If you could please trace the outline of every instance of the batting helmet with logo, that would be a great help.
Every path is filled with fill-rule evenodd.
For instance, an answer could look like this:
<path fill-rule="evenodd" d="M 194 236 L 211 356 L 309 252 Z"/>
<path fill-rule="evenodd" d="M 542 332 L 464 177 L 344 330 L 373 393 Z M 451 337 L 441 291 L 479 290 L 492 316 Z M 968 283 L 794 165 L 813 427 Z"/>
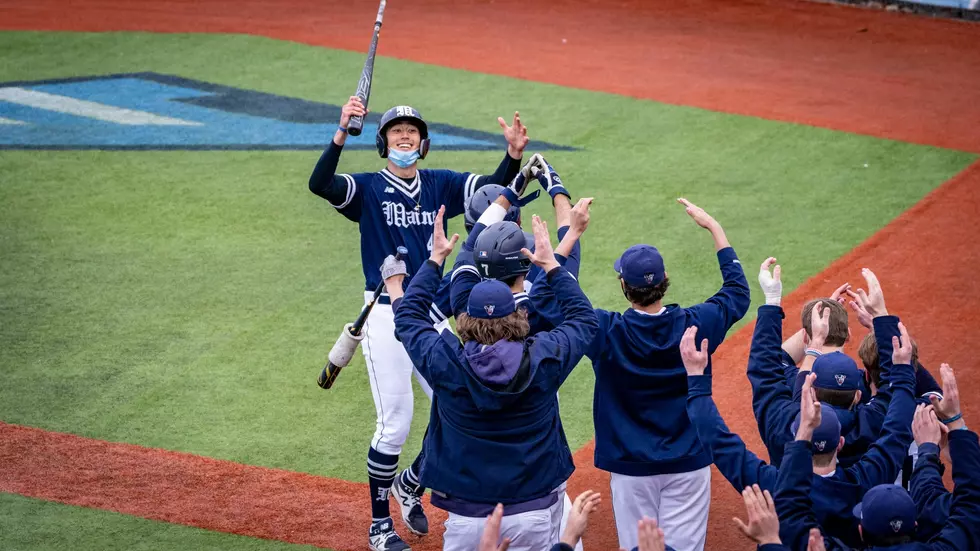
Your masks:
<path fill-rule="evenodd" d="M 415 125 L 419 130 L 421 140 L 419 150 L 419 158 L 424 160 L 429 148 L 430 142 L 426 123 L 419 112 L 411 106 L 396 106 L 386 111 L 378 125 L 378 131 L 376 137 L 376 144 L 379 154 L 383 158 L 387 158 L 389 152 L 386 133 L 387 130 L 390 126 L 399 122 L 409 122 Z"/>
<path fill-rule="evenodd" d="M 515 222 L 504 221 L 490 225 L 479 235 L 474 246 L 474 260 L 478 271 L 484 278 L 501 279 L 524 274 L 530 270 L 531 262 L 521 251 L 522 248 L 532 249 L 533 243 Z"/>

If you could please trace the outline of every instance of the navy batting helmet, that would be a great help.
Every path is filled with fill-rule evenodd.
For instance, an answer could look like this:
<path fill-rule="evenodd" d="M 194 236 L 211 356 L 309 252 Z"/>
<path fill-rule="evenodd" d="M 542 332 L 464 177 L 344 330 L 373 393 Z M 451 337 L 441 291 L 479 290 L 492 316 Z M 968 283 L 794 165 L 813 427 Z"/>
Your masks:
<path fill-rule="evenodd" d="M 533 244 L 528 242 L 527 236 L 515 222 L 503 221 L 491 225 L 482 231 L 475 242 L 473 254 L 476 266 L 481 275 L 486 278 L 499 279 L 525 274 L 530 270 L 531 262 L 521 251 L 522 247 L 530 249 Z"/>
<path fill-rule="evenodd" d="M 496 184 L 486 184 L 478 189 L 470 198 L 466 205 L 466 209 L 464 215 L 465 224 L 467 231 L 470 231 L 480 217 L 486 210 L 489 206 L 495 202 L 505 188 Z M 520 205 L 512 205 L 508 210 L 503 221 L 519 222 L 520 218 Z"/>
<path fill-rule="evenodd" d="M 389 152 L 386 134 L 387 129 L 392 125 L 401 122 L 409 122 L 415 125 L 419 130 L 421 140 L 419 150 L 419 158 L 424 159 L 428 151 L 430 143 L 428 135 L 427 125 L 419 112 L 411 106 L 397 106 L 386 111 L 378 125 L 378 131 L 376 137 L 376 144 L 379 154 L 383 158 L 387 158 Z"/>

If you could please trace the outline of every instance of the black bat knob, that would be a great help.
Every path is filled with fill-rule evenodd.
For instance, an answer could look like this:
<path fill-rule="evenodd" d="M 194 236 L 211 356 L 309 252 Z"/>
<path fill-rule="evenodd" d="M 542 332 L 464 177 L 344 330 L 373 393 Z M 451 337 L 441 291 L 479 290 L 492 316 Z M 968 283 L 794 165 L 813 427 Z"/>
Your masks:
<path fill-rule="evenodd" d="M 401 260 L 406 256 L 408 255 L 408 250 L 405 246 L 400 246 L 396 248 L 396 257 L 395 255 L 396 260 Z"/>

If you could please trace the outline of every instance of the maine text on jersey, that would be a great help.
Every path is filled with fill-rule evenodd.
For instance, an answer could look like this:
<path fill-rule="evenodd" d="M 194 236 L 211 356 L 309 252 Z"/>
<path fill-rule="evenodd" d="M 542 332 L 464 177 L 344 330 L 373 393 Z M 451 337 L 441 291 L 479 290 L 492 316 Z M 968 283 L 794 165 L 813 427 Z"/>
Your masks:
<path fill-rule="evenodd" d="M 416 211 L 400 202 L 386 201 L 382 201 L 381 206 L 387 225 L 396 227 L 405 228 L 422 225 L 434 226 L 437 211 Z"/>

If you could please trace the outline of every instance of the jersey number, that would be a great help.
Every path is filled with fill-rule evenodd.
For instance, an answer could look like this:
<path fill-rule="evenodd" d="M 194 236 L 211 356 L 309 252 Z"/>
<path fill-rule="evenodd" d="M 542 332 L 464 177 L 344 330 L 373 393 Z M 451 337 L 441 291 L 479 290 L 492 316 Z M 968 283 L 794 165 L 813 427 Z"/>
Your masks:
<path fill-rule="evenodd" d="M 427 249 L 429 253 L 431 253 L 433 249 L 433 237 L 431 234 L 427 243 Z"/>

